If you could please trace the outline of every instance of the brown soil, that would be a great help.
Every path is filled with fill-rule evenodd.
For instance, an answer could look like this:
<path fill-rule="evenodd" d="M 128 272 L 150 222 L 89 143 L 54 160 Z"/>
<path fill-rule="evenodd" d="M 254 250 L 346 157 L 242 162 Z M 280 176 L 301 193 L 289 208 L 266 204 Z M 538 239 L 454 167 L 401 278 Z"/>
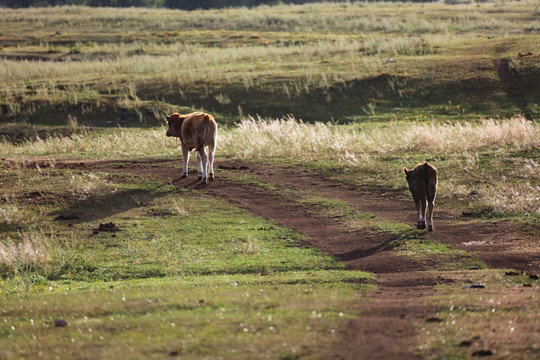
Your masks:
<path fill-rule="evenodd" d="M 257 214 L 306 236 L 308 244 L 335 256 L 346 262 L 349 268 L 376 273 L 378 288 L 362 306 L 363 315 L 349 322 L 341 332 L 339 345 L 329 351 L 322 358 L 347 359 L 409 359 L 418 358 L 415 354 L 418 325 L 424 322 L 437 311 L 424 298 L 435 293 L 434 285 L 454 281 L 442 271 L 431 271 L 431 264 L 424 262 L 420 263 L 399 255 L 393 248 L 391 235 L 383 235 L 366 232 L 345 230 L 335 221 L 315 216 L 305 208 L 249 186 L 220 178 L 220 173 L 229 173 L 228 179 L 234 179 L 234 174 L 248 174 L 266 182 L 273 182 L 284 188 L 309 191 L 346 202 L 360 211 L 372 213 L 379 217 L 414 225 L 416 214 L 412 200 L 402 192 L 396 193 L 344 184 L 301 168 L 236 162 L 216 162 L 216 180 L 206 185 L 200 185 L 195 174 L 185 179 L 180 179 L 179 161 L 139 161 L 134 160 L 121 162 L 83 162 L 57 164 L 57 167 L 70 167 L 92 170 L 147 175 L 179 187 L 196 189 L 209 195 L 219 197 L 235 203 Z M 540 251 L 535 240 L 506 221 L 480 222 L 474 223 L 455 210 L 435 207 L 434 231 L 423 236 L 473 253 L 491 268 L 516 269 L 536 274 L 540 268 Z"/>

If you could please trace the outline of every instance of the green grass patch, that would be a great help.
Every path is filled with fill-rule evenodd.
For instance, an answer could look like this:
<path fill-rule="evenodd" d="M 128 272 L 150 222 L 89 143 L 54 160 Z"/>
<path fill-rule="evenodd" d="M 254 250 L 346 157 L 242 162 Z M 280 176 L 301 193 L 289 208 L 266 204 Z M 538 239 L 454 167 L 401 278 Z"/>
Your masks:
<path fill-rule="evenodd" d="M 86 289 L 76 290 L 80 285 L 76 282 L 65 284 L 52 284 L 51 289 L 21 297 L 17 295 L 2 296 L 0 302 L 5 320 L 0 325 L 0 355 L 5 359 L 40 357 L 53 359 L 57 356 L 86 357 L 90 348 L 96 357 L 144 359 L 177 356 L 192 359 L 204 357 L 246 358 L 314 356 L 330 346 L 336 339 L 336 330 L 348 320 L 359 314 L 358 296 L 373 288 L 365 283 L 371 278 L 367 273 L 344 271 L 313 271 L 304 272 L 281 273 L 273 275 L 242 275 L 202 276 L 102 283 L 91 283 Z M 67 321 L 67 327 L 55 327 L 54 322 L 57 318 Z"/>
<path fill-rule="evenodd" d="M 12 172 L 2 183 L 5 193 L 2 209 L 5 217 L 2 226 L 7 230 L 0 234 L 6 258 L 2 265 L 4 277 L 27 272 L 53 280 L 60 279 L 94 281 L 198 274 L 271 273 L 285 271 L 341 268 L 339 263 L 315 249 L 296 246 L 303 238 L 289 229 L 278 227 L 268 221 L 253 216 L 223 201 L 203 196 L 197 192 L 183 190 L 142 177 L 85 172 L 47 168 L 38 170 L 22 168 Z M 113 223 L 112 229 L 105 225 Z"/>
<path fill-rule="evenodd" d="M 457 249 L 447 244 L 437 242 L 425 237 L 419 236 L 419 234 L 411 233 L 402 236 L 399 241 L 398 254 L 407 256 L 421 263 L 435 263 L 437 269 L 444 270 L 465 270 L 473 267 L 484 270 L 487 266 L 476 256 L 466 251 Z"/>

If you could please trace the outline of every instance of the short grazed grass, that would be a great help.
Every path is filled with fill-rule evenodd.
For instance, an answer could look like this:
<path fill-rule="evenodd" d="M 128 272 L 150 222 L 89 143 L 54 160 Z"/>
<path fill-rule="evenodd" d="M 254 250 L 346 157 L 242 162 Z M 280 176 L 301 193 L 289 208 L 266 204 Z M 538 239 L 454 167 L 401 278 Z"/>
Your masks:
<path fill-rule="evenodd" d="M 195 276 L 87 284 L 73 283 L 68 284 L 54 283 L 39 293 L 32 293 L 23 297 L 3 295 L 0 299 L 3 320 L 0 324 L 0 356 L 4 359 L 29 358 L 40 357 L 51 360 L 57 357 L 84 358 L 90 348 L 94 357 L 103 358 L 157 359 L 175 356 L 190 359 L 205 357 L 242 358 L 276 358 L 314 356 L 328 348 L 336 339 L 336 331 L 345 321 L 358 315 L 359 309 L 357 295 L 365 293 L 371 287 L 361 283 L 370 277 L 365 273 L 346 271 L 314 271 L 310 272 L 284 272 L 271 275 L 247 275 Z M 54 322 L 58 319 L 66 320 L 67 328 L 55 327 Z"/>
<path fill-rule="evenodd" d="M 468 359 L 483 356 L 500 359 L 511 357 L 515 359 L 531 359 L 536 357 L 540 348 L 540 331 L 538 305 L 539 287 L 538 280 L 532 280 L 527 274 L 510 271 L 481 270 L 458 273 L 447 273 L 446 277 L 452 279 L 451 284 L 439 285 L 437 290 L 438 294 L 426 300 L 440 307 L 439 312 L 422 324 L 419 346 L 416 352 L 423 358 L 429 359 L 448 358 Z M 468 288 L 469 285 L 482 284 L 484 288 Z"/>
<path fill-rule="evenodd" d="M 436 265 L 430 265 L 431 268 L 448 271 L 473 268 L 485 269 L 487 265 L 476 256 L 464 250 L 457 249 L 447 244 L 437 242 L 427 238 L 423 238 L 419 236 L 410 236 L 402 235 L 401 246 L 397 248 L 399 254 L 410 258 L 419 263 L 429 262 L 430 264 L 436 260 Z"/>

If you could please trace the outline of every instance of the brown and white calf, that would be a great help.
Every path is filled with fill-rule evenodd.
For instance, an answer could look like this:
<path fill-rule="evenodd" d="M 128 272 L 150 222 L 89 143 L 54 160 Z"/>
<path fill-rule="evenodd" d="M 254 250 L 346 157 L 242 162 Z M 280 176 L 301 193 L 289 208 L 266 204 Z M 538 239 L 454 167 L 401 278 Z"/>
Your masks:
<path fill-rule="evenodd" d="M 190 152 L 195 149 L 197 153 L 198 176 L 203 184 L 214 179 L 213 165 L 217 135 L 217 124 L 213 116 L 202 112 L 196 112 L 185 115 L 182 115 L 178 113 L 174 113 L 166 117 L 168 125 L 166 136 L 176 137 L 180 138 L 183 157 L 183 166 L 182 179 L 188 176 L 188 165 Z M 208 157 L 204 148 L 208 146 Z"/>
<path fill-rule="evenodd" d="M 426 229 L 426 220 L 428 223 L 428 231 L 433 231 L 433 218 L 432 218 L 437 187 L 437 169 L 425 161 L 424 163 L 418 165 L 411 170 L 404 168 L 403 171 L 406 176 L 409 189 L 415 202 L 417 213 L 417 229 Z M 427 215 L 426 212 L 426 203 L 427 205 Z"/>

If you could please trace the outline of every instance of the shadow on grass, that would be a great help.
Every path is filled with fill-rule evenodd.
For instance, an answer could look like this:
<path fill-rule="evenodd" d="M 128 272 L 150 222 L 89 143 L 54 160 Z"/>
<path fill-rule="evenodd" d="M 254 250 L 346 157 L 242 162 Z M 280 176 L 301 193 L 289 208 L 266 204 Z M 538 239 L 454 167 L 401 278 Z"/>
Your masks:
<path fill-rule="evenodd" d="M 89 222 L 99 220 L 110 216 L 127 212 L 134 208 L 147 206 L 151 202 L 156 199 L 164 196 L 170 193 L 169 191 L 162 191 L 138 189 L 129 189 L 127 190 L 120 190 L 113 193 L 109 193 L 91 196 L 85 199 L 78 200 L 59 210 L 52 214 L 59 220 L 72 220 L 77 223 Z"/>

